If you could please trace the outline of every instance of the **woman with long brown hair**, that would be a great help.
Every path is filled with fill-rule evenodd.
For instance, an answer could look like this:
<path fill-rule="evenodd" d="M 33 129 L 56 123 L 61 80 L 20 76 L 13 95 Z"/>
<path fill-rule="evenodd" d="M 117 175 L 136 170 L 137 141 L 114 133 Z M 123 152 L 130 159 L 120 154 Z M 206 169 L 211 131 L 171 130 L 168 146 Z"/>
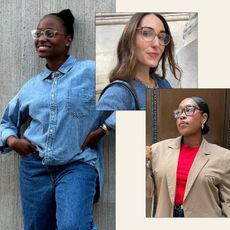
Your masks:
<path fill-rule="evenodd" d="M 109 78 L 111 83 L 103 90 L 97 106 L 97 110 L 107 111 L 124 110 L 145 110 L 146 106 L 146 88 L 171 88 L 170 83 L 165 79 L 166 75 L 166 66 L 168 65 L 173 77 L 179 80 L 180 78 L 180 70 L 175 61 L 174 56 L 174 42 L 168 24 L 162 15 L 155 13 L 136 13 L 131 18 L 125 27 L 117 47 L 117 64 L 110 74 Z M 105 120 L 103 125 L 98 129 L 92 132 L 88 137 L 82 147 L 89 146 L 94 146 L 97 141 L 104 135 L 108 133 L 110 129 L 114 129 L 116 121 L 115 112 L 112 112 Z M 156 73 L 160 69 L 161 76 Z"/>

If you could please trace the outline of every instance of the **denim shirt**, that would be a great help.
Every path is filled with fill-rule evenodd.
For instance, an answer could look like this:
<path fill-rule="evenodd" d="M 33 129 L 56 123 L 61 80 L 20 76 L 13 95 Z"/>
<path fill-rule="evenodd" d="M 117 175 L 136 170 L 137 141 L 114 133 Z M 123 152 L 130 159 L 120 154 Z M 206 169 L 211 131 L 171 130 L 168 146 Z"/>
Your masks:
<path fill-rule="evenodd" d="M 114 84 L 106 90 L 100 99 L 97 106 L 97 110 L 109 111 L 122 110 L 135 110 L 135 102 L 134 98 L 128 90 L 123 86 L 119 84 Z M 129 82 L 133 88 L 136 94 L 139 104 L 141 110 L 145 110 L 146 108 L 146 92 L 147 86 L 140 81 L 136 80 L 133 80 Z M 155 74 L 153 78 L 154 78 L 156 86 L 155 88 L 171 88 L 171 86 L 169 82 L 161 77 Z M 116 117 L 115 112 L 112 112 L 110 116 L 105 120 L 105 123 L 109 126 L 114 129 L 115 127 L 116 121 Z"/>
<path fill-rule="evenodd" d="M 99 143 L 96 149 L 86 148 L 84 152 L 80 152 L 80 148 L 89 132 L 99 127 L 102 112 L 96 111 L 95 100 L 95 62 L 90 60 L 80 61 L 70 55 L 63 65 L 59 68 L 57 72 L 53 72 L 47 68 L 42 72 L 25 83 L 15 97 L 10 101 L 5 110 L 0 126 L 0 149 L 3 154 L 10 151 L 6 143 L 6 139 L 10 136 L 20 136 L 20 127 L 27 119 L 31 119 L 30 123 L 24 132 L 23 137 L 31 142 L 37 149 L 44 165 L 61 165 L 76 161 L 81 161 L 86 162 L 96 167 L 100 176 L 103 176 L 102 142 Z"/>

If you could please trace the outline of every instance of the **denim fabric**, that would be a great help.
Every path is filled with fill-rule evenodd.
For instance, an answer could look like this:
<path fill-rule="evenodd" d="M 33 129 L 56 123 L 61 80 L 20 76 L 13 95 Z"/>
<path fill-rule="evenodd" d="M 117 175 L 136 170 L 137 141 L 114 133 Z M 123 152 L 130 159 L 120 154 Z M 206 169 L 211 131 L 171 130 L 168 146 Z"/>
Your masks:
<path fill-rule="evenodd" d="M 97 159 L 97 151 L 88 148 L 84 153 L 80 153 L 80 148 L 88 133 L 93 129 L 98 127 L 98 115 L 95 111 L 95 63 L 92 61 L 78 61 L 71 55 L 65 63 L 61 66 L 57 72 L 51 72 L 47 67 L 43 72 L 29 80 L 21 89 L 18 93 L 9 103 L 5 111 L 1 125 L 1 137 L 2 145 L 4 145 L 7 138 L 11 135 L 18 136 L 20 127 L 28 118 L 32 119 L 30 124 L 24 134 L 24 138 L 28 139 L 32 144 L 36 146 L 40 156 L 43 158 L 43 163 L 47 165 L 55 165 L 64 164 L 71 161 L 77 160 L 92 161 Z"/>
<path fill-rule="evenodd" d="M 6 140 L 10 135 L 19 136 L 20 126 L 28 119 L 32 120 L 24 132 L 23 136 L 33 144 L 37 149 L 44 165 L 62 165 L 76 161 L 83 161 L 95 166 L 98 171 L 100 180 L 100 188 L 102 187 L 103 181 L 103 148 L 101 140 L 98 144 L 96 149 L 86 148 L 84 152 L 80 152 L 80 148 L 89 132 L 98 128 L 101 124 L 101 120 L 106 114 L 95 110 L 95 62 L 87 60 L 83 61 L 79 61 L 74 56 L 69 56 L 65 63 L 59 68 L 57 72 L 53 72 L 46 67 L 45 70 L 25 83 L 18 93 L 8 104 L 3 116 L 0 126 L 0 150 L 3 154 L 10 150 L 6 144 Z"/>
<path fill-rule="evenodd" d="M 93 220 L 93 202 L 98 174 L 94 166 L 81 162 L 73 162 L 64 166 L 46 166 L 42 164 L 42 158 L 40 158 L 38 154 L 30 154 L 21 158 L 20 165 L 20 184 L 22 205 L 23 209 L 24 225 L 25 230 L 76 230 L 93 230 L 97 229 Z"/>
<path fill-rule="evenodd" d="M 119 84 L 114 84 L 106 90 L 100 99 L 97 106 L 97 110 L 105 111 L 126 110 L 135 110 L 135 102 L 134 98 L 130 92 L 123 86 Z M 129 82 L 131 84 L 135 91 L 140 107 L 141 111 L 146 109 L 146 91 L 147 87 L 141 82 L 137 80 L 134 80 Z M 155 74 L 153 77 L 154 79 L 156 84 L 156 88 L 171 88 L 171 86 L 168 81 Z M 115 128 L 116 118 L 115 112 L 113 112 L 105 121 L 106 124 L 112 128 Z"/>

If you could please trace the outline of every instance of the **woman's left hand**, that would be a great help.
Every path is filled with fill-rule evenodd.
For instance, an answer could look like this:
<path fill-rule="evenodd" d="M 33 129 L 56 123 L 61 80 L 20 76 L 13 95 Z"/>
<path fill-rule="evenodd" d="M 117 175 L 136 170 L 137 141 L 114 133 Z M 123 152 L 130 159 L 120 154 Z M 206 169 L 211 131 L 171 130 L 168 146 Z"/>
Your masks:
<path fill-rule="evenodd" d="M 146 146 L 146 158 L 147 162 L 149 160 L 151 160 L 151 146 Z"/>
<path fill-rule="evenodd" d="M 89 133 L 81 147 L 80 151 L 82 152 L 88 147 L 92 148 L 96 148 L 96 146 L 99 140 L 106 134 L 104 130 L 101 128 L 99 128 Z"/>

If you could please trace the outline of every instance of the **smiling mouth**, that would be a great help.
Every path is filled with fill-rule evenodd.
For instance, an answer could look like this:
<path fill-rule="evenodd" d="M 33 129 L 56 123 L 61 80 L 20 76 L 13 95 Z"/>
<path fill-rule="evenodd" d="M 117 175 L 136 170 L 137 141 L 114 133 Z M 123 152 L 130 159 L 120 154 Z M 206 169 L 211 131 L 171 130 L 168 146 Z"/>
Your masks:
<path fill-rule="evenodd" d="M 37 46 L 37 51 L 42 52 L 49 50 L 51 47 L 51 46 L 44 45 L 41 45 Z"/>

